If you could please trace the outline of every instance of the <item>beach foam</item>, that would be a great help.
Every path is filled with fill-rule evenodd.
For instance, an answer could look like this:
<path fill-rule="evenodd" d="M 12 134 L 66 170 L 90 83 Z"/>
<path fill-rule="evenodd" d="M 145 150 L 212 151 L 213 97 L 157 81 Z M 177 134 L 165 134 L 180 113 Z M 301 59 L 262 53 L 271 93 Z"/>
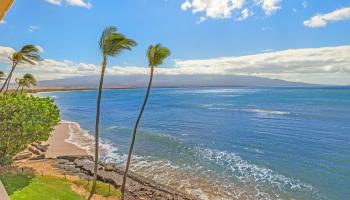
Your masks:
<path fill-rule="evenodd" d="M 64 123 L 68 124 L 69 130 L 69 137 L 65 141 L 69 143 L 73 144 L 82 149 L 86 150 L 89 155 L 94 155 L 94 136 L 88 132 L 88 131 L 81 128 L 80 124 L 70 121 L 66 121 L 62 120 L 62 123 Z M 100 157 L 103 162 L 122 162 L 126 160 L 126 156 L 121 156 L 121 155 L 116 152 L 118 152 L 118 148 L 109 141 L 104 138 L 100 139 Z"/>
<path fill-rule="evenodd" d="M 186 148 L 186 151 L 189 155 L 208 163 L 214 163 L 215 165 L 224 167 L 230 170 L 230 177 L 225 174 L 219 174 L 212 170 L 208 169 L 200 164 L 193 166 L 188 164 L 178 165 L 167 159 L 155 160 L 151 157 L 133 155 L 133 164 L 130 169 L 157 182 L 174 187 L 180 190 L 185 190 L 203 200 L 211 199 L 224 200 L 244 198 L 274 199 L 282 195 L 287 191 L 291 191 L 313 193 L 317 195 L 312 186 L 274 172 L 270 169 L 252 164 L 233 153 L 197 147 L 193 148 L 184 146 L 186 145 L 175 137 L 161 134 L 146 134 L 139 135 L 144 138 L 154 140 L 161 142 L 176 144 L 180 148 Z M 65 121 L 61 122 L 69 124 L 69 137 L 66 142 L 71 143 L 80 148 L 84 149 L 92 156 L 94 152 L 94 136 L 87 131 L 81 128 L 79 124 L 75 122 Z M 118 152 L 118 148 L 106 139 L 101 139 L 100 149 L 102 162 L 110 162 L 122 164 L 126 161 L 127 155 Z M 233 182 L 234 179 L 239 179 L 238 183 Z M 119 128 L 112 126 L 113 129 Z"/>

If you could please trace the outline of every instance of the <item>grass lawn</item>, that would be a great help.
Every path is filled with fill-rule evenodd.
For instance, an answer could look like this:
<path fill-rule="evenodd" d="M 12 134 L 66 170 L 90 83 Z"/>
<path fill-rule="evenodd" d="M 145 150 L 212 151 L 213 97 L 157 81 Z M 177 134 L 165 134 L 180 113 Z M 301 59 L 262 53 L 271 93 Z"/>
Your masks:
<path fill-rule="evenodd" d="M 81 180 L 71 181 L 56 177 L 44 176 L 36 176 L 25 174 L 17 174 L 7 173 L 0 176 L 0 178 L 10 196 L 10 200 L 84 200 L 84 198 L 71 190 L 71 185 L 74 184 L 78 186 L 84 187 L 87 191 L 91 191 L 91 180 L 89 183 L 85 180 Z M 118 189 L 116 189 L 112 186 L 110 187 L 106 184 L 102 182 L 98 181 L 96 187 L 96 193 L 105 197 L 110 196 L 121 197 L 121 191 Z"/>
<path fill-rule="evenodd" d="M 84 200 L 84 198 L 71 190 L 70 186 L 71 182 L 62 178 L 50 177 L 46 176 L 42 177 L 41 176 L 37 176 L 32 179 L 30 184 L 24 188 L 15 192 L 10 196 L 11 200 Z"/>
<path fill-rule="evenodd" d="M 96 184 L 96 193 L 101 195 L 105 197 L 110 196 L 121 197 L 121 191 L 118 189 L 116 189 L 112 186 L 109 187 L 109 185 L 99 181 L 97 181 Z M 88 191 L 90 191 L 92 188 L 92 181 L 89 182 L 85 180 L 77 180 L 72 182 L 75 184 L 83 187 Z"/>
<path fill-rule="evenodd" d="M 33 177 L 32 175 L 24 174 L 17 174 L 7 173 L 5 174 L 0 176 L 0 178 L 3 183 L 6 190 L 9 195 L 13 194 L 14 192 L 23 188 L 29 185 L 31 180 Z"/>

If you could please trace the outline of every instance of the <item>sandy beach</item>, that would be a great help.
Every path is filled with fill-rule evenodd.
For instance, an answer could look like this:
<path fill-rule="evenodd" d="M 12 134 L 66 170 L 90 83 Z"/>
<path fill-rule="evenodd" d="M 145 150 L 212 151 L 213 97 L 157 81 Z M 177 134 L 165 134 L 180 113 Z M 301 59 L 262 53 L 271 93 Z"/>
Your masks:
<path fill-rule="evenodd" d="M 55 128 L 48 140 L 42 144 L 49 144 L 48 150 L 47 150 L 46 154 L 46 158 L 56 158 L 57 156 L 64 155 L 88 155 L 87 151 L 81 148 L 80 148 L 73 144 L 69 143 L 64 140 L 66 140 L 70 137 L 69 130 L 69 126 L 70 124 L 66 122 L 60 122 Z"/>

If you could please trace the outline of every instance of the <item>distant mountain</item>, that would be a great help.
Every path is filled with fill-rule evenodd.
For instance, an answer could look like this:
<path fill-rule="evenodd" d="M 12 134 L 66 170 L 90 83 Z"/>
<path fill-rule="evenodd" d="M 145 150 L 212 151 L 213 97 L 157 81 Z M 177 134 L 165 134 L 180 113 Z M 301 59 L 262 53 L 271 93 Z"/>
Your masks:
<path fill-rule="evenodd" d="M 225 75 L 155 75 L 153 85 L 156 87 L 204 87 L 223 86 L 227 87 L 230 86 L 273 87 L 312 87 L 317 85 L 295 82 L 291 82 L 282 80 L 249 76 Z M 81 76 L 83 77 L 78 77 L 44 81 L 40 81 L 37 86 L 40 88 L 95 88 L 98 86 L 99 76 Z M 120 87 L 143 87 L 147 85 L 149 77 L 145 75 L 119 75 L 117 76 L 106 76 L 104 86 L 109 88 Z"/>

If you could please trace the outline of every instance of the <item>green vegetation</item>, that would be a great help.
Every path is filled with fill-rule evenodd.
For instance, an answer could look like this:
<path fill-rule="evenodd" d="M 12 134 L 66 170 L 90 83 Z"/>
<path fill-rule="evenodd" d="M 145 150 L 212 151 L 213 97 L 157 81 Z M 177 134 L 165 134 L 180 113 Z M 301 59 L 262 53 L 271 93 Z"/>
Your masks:
<path fill-rule="evenodd" d="M 105 197 L 112 196 L 120 197 L 121 195 L 121 191 L 100 181 L 97 181 L 96 184 L 96 194 L 97 194 L 101 195 Z M 73 181 L 73 183 L 79 186 L 80 186 L 84 187 L 87 191 L 91 191 L 92 187 L 92 183 L 85 180 L 75 180 L 77 181 Z"/>
<path fill-rule="evenodd" d="M 23 92 L 24 87 L 31 88 L 32 86 L 36 86 L 37 81 L 36 80 L 32 74 L 28 73 L 27 73 L 21 78 L 16 78 L 16 82 L 18 85 L 18 86 L 16 90 L 16 94 L 18 90 L 21 86 L 21 95 Z"/>
<path fill-rule="evenodd" d="M 42 176 L 37 176 L 32 179 L 30 184 L 24 188 L 15 192 L 10 196 L 11 200 L 47 200 L 51 199 L 60 200 L 84 200 L 84 198 L 71 190 L 71 182 L 62 178 L 52 177 L 46 176 L 40 177 Z"/>
<path fill-rule="evenodd" d="M 11 58 L 8 58 L 11 60 L 12 64 L 11 70 L 2 87 L 0 90 L 0 93 L 4 91 L 6 92 L 8 89 L 9 85 L 11 81 L 12 76 L 15 69 L 18 64 L 28 63 L 29 64 L 34 65 L 36 64 L 35 61 L 40 61 L 42 60 L 40 56 L 41 55 L 36 54 L 40 51 L 39 50 L 35 45 L 28 44 L 30 45 L 27 45 L 23 46 L 21 50 L 17 52 L 13 53 Z"/>
<path fill-rule="evenodd" d="M 90 191 L 92 188 L 92 183 L 85 180 L 78 180 L 72 181 L 61 178 L 54 177 L 48 176 L 35 176 L 28 174 L 16 174 L 8 172 L 0 176 L 0 178 L 4 185 L 7 191 L 10 196 L 11 200 L 45 200 L 49 199 L 66 200 L 83 200 L 84 198 L 76 193 L 71 189 L 71 185 L 74 184 L 80 187 L 83 187 L 86 191 Z M 111 196 L 120 197 L 121 195 L 121 191 L 100 181 L 96 181 L 96 193 L 105 197 Z"/>
<path fill-rule="evenodd" d="M 117 28 L 112 26 L 105 28 L 101 36 L 99 43 L 100 49 L 103 54 L 103 58 L 101 74 L 98 92 L 97 103 L 96 117 L 95 132 L 95 158 L 94 171 L 93 182 L 90 194 L 88 198 L 90 200 L 94 192 L 95 192 L 97 175 L 98 160 L 99 138 L 99 130 L 100 110 L 101 98 L 102 94 L 105 69 L 107 65 L 107 60 L 108 56 L 115 56 L 119 54 L 124 50 L 129 50 L 136 45 L 136 41 L 132 40 L 117 32 Z"/>
<path fill-rule="evenodd" d="M 42 98 L 24 95 L 9 94 L 7 95 L 0 95 L 0 139 L 0 166 L 10 163 L 13 156 L 26 148 L 28 144 L 40 141 L 47 140 L 54 127 L 60 121 L 59 113 L 59 109 L 53 104 L 53 100 L 49 98 Z"/>
<path fill-rule="evenodd" d="M 158 45 L 150 45 L 147 51 L 147 56 L 150 69 L 150 77 L 146 94 L 144 100 L 143 104 L 140 111 L 136 122 L 133 131 L 132 140 L 130 146 L 125 172 L 123 177 L 122 190 L 122 200 L 124 199 L 124 193 L 126 184 L 126 180 L 129 167 L 131 159 L 136 137 L 137 129 L 146 105 L 152 84 L 154 69 L 154 67 L 158 66 L 162 64 L 163 64 L 164 59 L 168 57 L 170 55 L 170 51 L 168 48 L 164 47 L 160 44 L 156 44 Z"/>
<path fill-rule="evenodd" d="M 25 174 L 21 174 L 5 173 L 5 174 L 0 176 L 0 178 L 3 183 L 6 190 L 9 195 L 12 195 L 15 191 L 20 190 L 29 185 L 33 177 L 33 175 Z"/>

